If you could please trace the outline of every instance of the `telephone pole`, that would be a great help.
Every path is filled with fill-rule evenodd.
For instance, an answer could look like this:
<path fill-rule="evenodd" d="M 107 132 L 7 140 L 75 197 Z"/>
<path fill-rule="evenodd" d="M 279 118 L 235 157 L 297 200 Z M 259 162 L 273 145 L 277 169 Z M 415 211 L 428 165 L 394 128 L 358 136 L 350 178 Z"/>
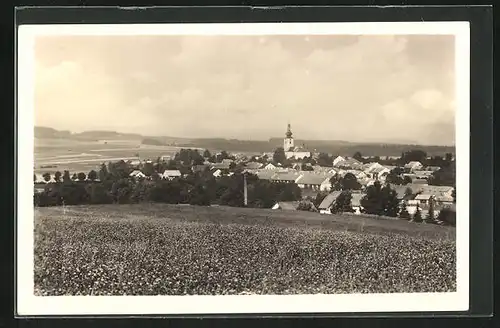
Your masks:
<path fill-rule="evenodd" d="M 243 173 L 244 183 L 244 206 L 247 207 L 248 203 L 247 186 L 246 173 Z"/>

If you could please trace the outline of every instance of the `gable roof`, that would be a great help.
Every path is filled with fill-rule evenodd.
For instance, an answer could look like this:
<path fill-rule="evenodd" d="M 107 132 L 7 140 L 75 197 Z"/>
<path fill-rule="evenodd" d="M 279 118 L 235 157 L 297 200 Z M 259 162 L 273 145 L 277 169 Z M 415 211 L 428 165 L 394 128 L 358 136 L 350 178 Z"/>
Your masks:
<path fill-rule="evenodd" d="M 432 198 L 432 195 L 431 194 L 420 194 L 415 197 L 415 200 L 430 200 L 428 199 Z"/>
<path fill-rule="evenodd" d="M 182 175 L 180 171 L 178 170 L 166 170 L 163 172 L 163 176 L 165 177 L 169 176 L 167 177 L 177 177 Z"/>
<path fill-rule="evenodd" d="M 275 172 L 271 179 L 273 180 L 280 181 L 294 181 L 298 179 L 301 175 L 297 172 L 283 171 L 285 172 Z"/>
<path fill-rule="evenodd" d="M 211 165 L 211 168 L 214 169 L 229 169 L 231 163 L 226 162 L 224 163 L 215 163 Z"/>
<path fill-rule="evenodd" d="M 245 167 L 249 169 L 258 169 L 262 167 L 263 165 L 262 163 L 256 162 L 248 162 L 250 163 L 246 163 Z"/>
<path fill-rule="evenodd" d="M 281 201 L 283 202 L 279 202 L 274 206 L 278 205 L 278 208 L 284 210 L 297 210 L 299 203 L 298 201 Z"/>
<path fill-rule="evenodd" d="M 129 175 L 129 176 L 133 176 L 144 175 L 144 173 L 143 173 L 139 170 L 136 170 L 132 171 Z"/>
<path fill-rule="evenodd" d="M 341 191 L 334 191 L 332 192 L 326 196 L 318 207 L 318 209 L 326 209 L 332 206 L 336 200 L 337 198 L 341 193 Z"/>
<path fill-rule="evenodd" d="M 302 175 L 297 181 L 298 184 L 315 185 L 320 185 L 326 181 L 327 183 L 333 175 L 334 174 L 329 174 L 302 172 Z"/>
<path fill-rule="evenodd" d="M 270 180 L 274 176 L 276 172 L 274 170 L 270 170 L 262 169 L 252 172 L 255 173 L 258 177 L 259 179 Z"/>

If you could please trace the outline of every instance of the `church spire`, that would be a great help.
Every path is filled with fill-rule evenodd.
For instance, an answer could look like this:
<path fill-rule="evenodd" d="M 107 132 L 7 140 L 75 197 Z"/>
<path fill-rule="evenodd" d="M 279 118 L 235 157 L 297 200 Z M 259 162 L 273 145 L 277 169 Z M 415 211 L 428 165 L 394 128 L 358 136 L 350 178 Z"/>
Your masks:
<path fill-rule="evenodd" d="M 291 126 L 289 122 L 288 125 L 286 135 L 287 138 L 292 138 Z"/>

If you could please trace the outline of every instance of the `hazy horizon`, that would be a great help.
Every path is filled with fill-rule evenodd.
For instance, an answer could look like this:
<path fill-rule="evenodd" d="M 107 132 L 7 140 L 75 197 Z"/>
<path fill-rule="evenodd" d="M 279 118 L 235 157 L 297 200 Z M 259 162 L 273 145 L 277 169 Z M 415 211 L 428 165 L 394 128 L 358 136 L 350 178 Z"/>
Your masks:
<path fill-rule="evenodd" d="M 167 136 L 183 138 L 218 138 L 248 140 L 267 140 L 284 136 L 287 123 L 291 123 L 294 138 L 308 140 L 338 140 L 356 142 L 395 143 L 451 146 L 455 144 L 454 37 L 430 35 L 386 36 L 312 36 L 296 35 L 290 36 L 268 35 L 264 36 L 49 36 L 37 37 L 35 47 L 35 125 L 74 132 L 104 130 L 153 136 Z"/>

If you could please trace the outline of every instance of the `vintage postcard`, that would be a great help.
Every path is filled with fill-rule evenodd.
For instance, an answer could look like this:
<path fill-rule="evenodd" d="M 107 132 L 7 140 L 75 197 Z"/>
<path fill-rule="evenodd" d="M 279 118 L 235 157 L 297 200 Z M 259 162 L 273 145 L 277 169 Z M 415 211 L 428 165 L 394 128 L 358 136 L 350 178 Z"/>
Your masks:
<path fill-rule="evenodd" d="M 21 25 L 18 30 L 18 127 L 17 307 L 19 315 L 84 315 L 395 312 L 468 310 L 469 296 L 469 22 L 392 23 L 255 23 L 225 24 Z"/>

